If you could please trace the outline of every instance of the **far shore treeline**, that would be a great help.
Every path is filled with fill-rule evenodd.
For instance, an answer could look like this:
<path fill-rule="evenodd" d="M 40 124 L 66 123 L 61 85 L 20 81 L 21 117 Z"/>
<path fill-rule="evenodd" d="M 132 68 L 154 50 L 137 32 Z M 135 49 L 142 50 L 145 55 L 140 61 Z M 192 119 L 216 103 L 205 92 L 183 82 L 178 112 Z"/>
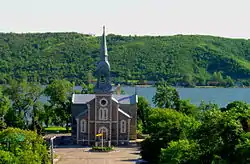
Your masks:
<path fill-rule="evenodd" d="M 228 87 L 236 85 L 239 86 L 249 86 L 250 64 L 250 41 L 243 39 L 233 39 L 209 36 L 193 35 L 157 36 L 123 36 L 110 34 L 107 37 L 109 60 L 111 64 L 111 74 L 113 83 L 128 84 L 152 84 L 164 80 L 170 85 L 191 87 L 196 86 L 223 86 Z M 11 79 L 25 79 L 29 82 L 37 82 L 44 85 L 49 84 L 55 79 L 66 79 L 77 84 L 94 82 L 95 78 L 92 75 L 99 57 L 99 46 L 100 38 L 96 36 L 76 33 L 28 33 L 24 34 L 8 33 L 0 33 L 0 84 L 8 84 Z"/>

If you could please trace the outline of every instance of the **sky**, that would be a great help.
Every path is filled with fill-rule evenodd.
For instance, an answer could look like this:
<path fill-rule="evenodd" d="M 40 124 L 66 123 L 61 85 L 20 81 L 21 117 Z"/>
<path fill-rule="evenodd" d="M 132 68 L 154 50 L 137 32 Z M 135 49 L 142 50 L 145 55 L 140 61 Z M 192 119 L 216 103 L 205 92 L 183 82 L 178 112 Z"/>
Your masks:
<path fill-rule="evenodd" d="M 0 32 L 16 32 L 20 33 L 27 32 L 75 32 L 100 35 L 102 32 L 102 26 L 105 25 L 108 33 L 123 35 L 162 35 L 191 34 L 210 35 L 234 38 L 245 38 L 250 39 L 250 0 L 0 0 L 1 7 L 0 10 Z"/>

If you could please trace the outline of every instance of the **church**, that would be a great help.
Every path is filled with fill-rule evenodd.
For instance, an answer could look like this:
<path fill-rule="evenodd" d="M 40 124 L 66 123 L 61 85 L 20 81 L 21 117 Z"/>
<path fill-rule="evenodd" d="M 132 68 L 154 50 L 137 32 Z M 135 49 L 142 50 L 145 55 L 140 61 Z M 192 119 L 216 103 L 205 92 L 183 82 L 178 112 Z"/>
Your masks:
<path fill-rule="evenodd" d="M 87 145 L 91 145 L 100 146 L 100 140 L 104 142 L 101 142 L 106 146 L 112 146 L 125 145 L 129 144 L 129 140 L 135 140 L 137 136 L 136 134 L 137 120 L 137 103 L 138 99 L 136 93 L 132 95 L 128 95 L 114 94 L 113 88 L 111 84 L 110 73 L 110 65 L 108 59 L 108 55 L 106 42 L 105 27 L 103 27 L 103 34 L 101 39 L 100 54 L 100 60 L 97 65 L 94 75 L 97 79 L 94 89 L 94 94 L 73 94 L 72 99 L 72 104 L 71 108 L 72 116 L 72 136 L 74 143 L 78 144 Z"/>

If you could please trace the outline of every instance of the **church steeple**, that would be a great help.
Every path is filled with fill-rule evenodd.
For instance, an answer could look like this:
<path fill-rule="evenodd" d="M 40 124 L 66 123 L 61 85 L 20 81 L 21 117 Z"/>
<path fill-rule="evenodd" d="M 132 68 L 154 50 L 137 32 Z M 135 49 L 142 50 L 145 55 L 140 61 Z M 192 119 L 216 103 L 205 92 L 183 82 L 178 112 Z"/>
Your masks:
<path fill-rule="evenodd" d="M 95 73 L 96 78 L 97 76 L 97 82 L 95 86 L 94 91 L 96 93 L 111 93 L 112 91 L 112 87 L 110 79 L 110 65 L 108 61 L 108 55 L 106 41 L 105 26 L 103 26 L 103 34 L 101 38 L 100 55 L 100 62 L 99 60 Z"/>
<path fill-rule="evenodd" d="M 108 54 L 107 50 L 106 37 L 105 30 L 105 26 L 103 26 L 103 32 L 101 41 L 101 45 L 100 56 L 101 60 L 106 61 L 108 61 Z"/>

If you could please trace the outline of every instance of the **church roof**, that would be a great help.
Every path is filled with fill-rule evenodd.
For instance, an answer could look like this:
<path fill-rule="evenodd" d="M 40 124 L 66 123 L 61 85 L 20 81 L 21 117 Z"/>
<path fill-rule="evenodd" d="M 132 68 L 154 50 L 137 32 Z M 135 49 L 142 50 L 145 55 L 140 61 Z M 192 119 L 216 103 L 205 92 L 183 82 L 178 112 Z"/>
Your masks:
<path fill-rule="evenodd" d="M 116 101 L 121 104 L 136 104 L 137 102 L 137 95 L 119 95 L 113 94 L 112 97 L 113 100 Z M 90 101 L 95 98 L 95 94 L 73 94 L 72 101 L 73 104 L 85 104 L 89 102 Z"/>
<path fill-rule="evenodd" d="M 122 113 L 124 115 L 129 118 L 133 118 L 131 116 L 119 108 L 118 107 L 118 111 Z"/>

